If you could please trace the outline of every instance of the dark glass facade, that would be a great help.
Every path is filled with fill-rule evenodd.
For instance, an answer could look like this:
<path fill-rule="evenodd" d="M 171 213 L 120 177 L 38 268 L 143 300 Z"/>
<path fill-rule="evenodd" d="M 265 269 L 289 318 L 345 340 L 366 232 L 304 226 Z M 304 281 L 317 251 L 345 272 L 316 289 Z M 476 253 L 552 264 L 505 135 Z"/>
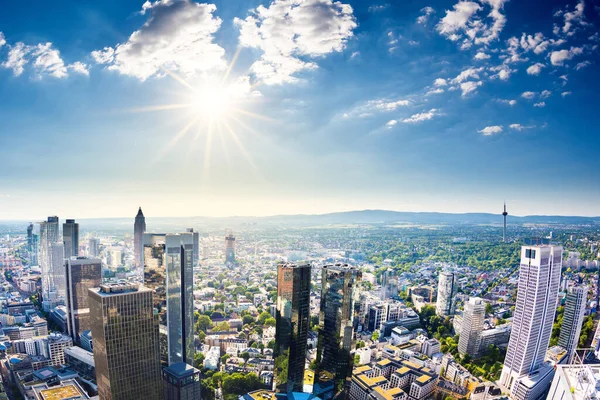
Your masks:
<path fill-rule="evenodd" d="M 88 292 L 90 288 L 99 287 L 102 282 L 102 261 L 98 259 L 80 257 L 65 260 L 66 274 L 66 300 L 68 317 L 67 320 L 67 333 L 72 337 L 74 341 L 78 342 L 82 333 L 90 329 L 89 318 L 89 311 Z"/>
<path fill-rule="evenodd" d="M 355 297 L 357 293 L 357 286 L 362 277 L 361 272 L 345 264 L 336 264 L 322 267 L 322 288 L 320 308 L 320 321 L 317 356 L 317 369 L 315 375 L 314 394 L 324 399 L 328 399 L 340 396 L 344 397 L 351 374 L 353 361 L 350 353 L 354 345 L 353 337 L 355 314 Z"/>
<path fill-rule="evenodd" d="M 277 289 L 276 328 L 275 371 L 276 391 L 280 393 L 302 392 L 306 359 L 307 337 L 309 328 L 311 265 L 278 264 Z"/>
<path fill-rule="evenodd" d="M 94 357 L 99 397 L 104 400 L 120 400 L 141 399 L 162 400 L 163 392 L 160 365 L 158 336 L 159 332 L 158 321 L 153 312 L 152 301 L 152 290 L 132 285 L 104 285 L 89 291 L 90 321 L 92 332 Z"/>
<path fill-rule="evenodd" d="M 153 290 L 153 304 L 159 316 L 159 320 L 161 324 L 166 325 L 166 272 L 165 249 L 165 235 L 160 235 L 144 234 L 143 256 L 144 264 L 144 286 Z"/>
<path fill-rule="evenodd" d="M 64 258 L 75 257 L 79 255 L 79 224 L 72 219 L 67 219 L 63 226 L 63 242 L 65 250 Z"/>
<path fill-rule="evenodd" d="M 142 211 L 140 206 L 137 214 L 135 218 L 134 227 L 134 267 L 142 268 L 143 264 L 143 235 L 146 230 L 145 218 Z"/>
<path fill-rule="evenodd" d="M 181 362 L 172 365 L 163 369 L 164 395 L 164 400 L 193 400 L 202 399 L 201 394 L 200 371 L 188 364 Z"/>

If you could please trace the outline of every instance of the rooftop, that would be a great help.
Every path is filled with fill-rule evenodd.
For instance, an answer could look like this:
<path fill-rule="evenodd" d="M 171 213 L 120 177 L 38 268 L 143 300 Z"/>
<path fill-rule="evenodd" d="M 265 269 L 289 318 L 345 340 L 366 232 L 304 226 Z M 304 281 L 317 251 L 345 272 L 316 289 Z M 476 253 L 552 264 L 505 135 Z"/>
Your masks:
<path fill-rule="evenodd" d="M 66 400 L 85 399 L 88 397 L 82 393 L 74 384 L 68 384 L 70 385 L 61 386 L 49 389 L 40 390 L 39 394 L 42 400 Z"/>

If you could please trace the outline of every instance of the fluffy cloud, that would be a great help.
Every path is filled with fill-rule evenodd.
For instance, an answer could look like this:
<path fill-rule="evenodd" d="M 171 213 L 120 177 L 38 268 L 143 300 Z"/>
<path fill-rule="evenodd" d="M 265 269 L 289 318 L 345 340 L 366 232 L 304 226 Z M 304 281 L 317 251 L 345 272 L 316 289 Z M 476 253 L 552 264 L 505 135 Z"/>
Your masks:
<path fill-rule="evenodd" d="M 579 70 L 584 68 L 592 64 L 591 63 L 591 62 L 586 60 L 586 61 L 581 62 L 576 65 L 575 70 Z"/>
<path fill-rule="evenodd" d="M 561 95 L 563 98 L 572 94 L 572 92 L 570 91 L 564 91 L 566 92 L 562 92 Z"/>
<path fill-rule="evenodd" d="M 412 115 L 412 116 L 403 120 L 402 122 L 407 123 L 418 123 L 424 121 L 433 119 L 435 116 L 439 115 L 439 110 L 435 109 L 434 109 L 429 110 L 429 111 Z"/>
<path fill-rule="evenodd" d="M 483 134 L 485 136 L 490 136 L 501 133 L 503 131 L 503 127 L 500 125 L 495 125 L 493 126 L 488 126 L 478 131 L 478 132 Z"/>
<path fill-rule="evenodd" d="M 492 57 L 490 55 L 483 52 L 478 52 L 474 57 L 474 59 L 479 60 L 486 60 L 488 59 Z"/>
<path fill-rule="evenodd" d="M 535 128 L 535 125 L 528 125 L 530 126 L 522 125 L 517 123 L 515 124 L 510 124 L 509 127 L 511 129 L 519 131 L 523 131 L 523 130 Z"/>
<path fill-rule="evenodd" d="M 435 94 L 440 94 L 445 92 L 444 89 L 440 88 L 435 88 L 437 89 L 432 89 L 427 92 L 426 95 L 427 96 Z"/>
<path fill-rule="evenodd" d="M 565 61 L 570 60 L 574 57 L 583 53 L 583 49 L 580 47 L 571 47 L 569 50 L 565 49 L 557 51 L 553 51 L 550 56 L 551 61 L 552 65 L 557 66 L 563 66 Z"/>
<path fill-rule="evenodd" d="M 575 25 L 587 25 L 587 23 L 583 20 L 584 18 L 583 12 L 585 7 L 584 0 L 580 0 L 573 11 L 564 13 L 564 24 L 562 28 L 562 32 L 570 36 L 575 32 L 570 30 Z"/>
<path fill-rule="evenodd" d="M 484 69 L 482 68 L 474 68 L 472 67 L 464 70 L 451 81 L 454 83 L 461 83 L 469 79 L 480 79 L 479 73 Z"/>
<path fill-rule="evenodd" d="M 87 66 L 80 62 L 76 62 L 70 65 L 66 65 L 60 54 L 59 50 L 53 47 L 53 44 L 49 42 L 30 46 L 18 41 L 15 45 L 9 45 L 9 50 L 7 58 L 5 62 L 0 65 L 5 68 L 13 70 L 13 76 L 19 76 L 24 72 L 25 68 L 28 64 L 32 65 L 38 79 L 48 75 L 55 78 L 65 78 L 69 75 L 69 71 L 85 75 L 89 74 Z"/>
<path fill-rule="evenodd" d="M 517 101 L 513 99 L 513 100 L 502 99 L 498 99 L 497 101 L 503 104 L 506 104 L 511 106 L 515 106 L 517 103 Z"/>
<path fill-rule="evenodd" d="M 429 18 L 429 16 L 435 13 L 435 10 L 431 7 L 428 6 L 421 9 L 422 15 L 418 17 L 416 22 L 419 24 L 426 24 Z"/>
<path fill-rule="evenodd" d="M 449 36 L 467 28 L 467 25 L 472 16 L 482 8 L 479 4 L 471 1 L 461 1 L 454 5 L 452 10 L 447 10 L 445 17 L 441 19 L 437 26 L 438 32 L 449 37 Z"/>
<path fill-rule="evenodd" d="M 535 102 L 534 107 L 542 108 L 546 106 L 546 103 L 542 101 L 540 102 L 536 103 Z"/>
<path fill-rule="evenodd" d="M 62 59 L 58 50 L 52 48 L 52 43 L 47 43 L 43 44 L 39 44 L 33 48 L 31 53 L 33 57 L 35 57 L 33 64 L 40 76 L 46 74 L 50 75 L 57 78 L 63 78 L 68 75 L 67 68 Z"/>
<path fill-rule="evenodd" d="M 0 47 L 1 47 L 6 44 L 6 42 L 4 34 L 1 31 L 0 34 Z"/>
<path fill-rule="evenodd" d="M 28 62 L 27 57 L 31 50 L 31 46 L 26 46 L 23 42 L 19 42 L 12 46 L 9 46 L 10 48 L 6 61 L 1 66 L 8 69 L 12 69 L 14 76 L 20 76 L 24 71 L 24 67 Z"/>
<path fill-rule="evenodd" d="M 396 100 L 378 99 L 370 100 L 365 103 L 359 105 L 347 112 L 343 114 L 343 118 L 362 118 L 371 116 L 378 113 L 395 111 L 397 108 L 408 106 L 412 103 L 408 100 Z"/>
<path fill-rule="evenodd" d="M 467 81 L 469 82 L 464 82 L 460 84 L 460 88 L 462 92 L 462 96 L 464 97 L 471 93 L 475 92 L 476 91 L 478 87 L 482 85 L 482 81 Z"/>
<path fill-rule="evenodd" d="M 398 124 L 398 121 L 396 120 L 391 120 L 386 123 L 386 128 L 390 129 L 394 127 Z"/>
<path fill-rule="evenodd" d="M 551 91 L 547 90 L 545 90 L 541 92 L 540 97 L 541 99 L 545 99 L 551 96 Z"/>
<path fill-rule="evenodd" d="M 500 66 L 498 66 L 490 68 L 490 71 L 496 72 L 496 74 L 492 75 L 491 78 L 492 79 L 508 80 L 509 79 L 512 72 L 515 72 L 515 70 L 511 70 L 508 66 L 504 65 Z"/>
<path fill-rule="evenodd" d="M 162 76 L 164 69 L 178 71 L 186 75 L 226 68 L 224 49 L 213 42 L 213 35 L 220 27 L 222 20 L 213 15 L 217 7 L 212 4 L 201 4 L 188 0 L 158 0 L 154 2 L 147 1 L 143 6 L 141 14 L 148 15 L 148 19 L 141 28 L 131 34 L 126 42 L 92 52 L 93 59 L 98 63 L 107 65 L 108 69 L 143 80 L 153 76 Z"/>
<path fill-rule="evenodd" d="M 68 69 L 76 73 L 83 74 L 81 75 L 89 76 L 89 67 L 87 64 L 80 62 L 76 62 L 68 66 Z"/>
<path fill-rule="evenodd" d="M 523 93 L 522 92 L 521 97 L 529 100 L 533 99 L 536 95 L 536 93 L 531 91 L 527 91 Z"/>
<path fill-rule="evenodd" d="M 543 67 L 544 69 L 545 65 L 541 63 L 536 63 L 527 68 L 527 74 L 530 75 L 535 75 L 535 76 L 539 75 Z"/>
<path fill-rule="evenodd" d="M 368 11 L 372 13 L 379 12 L 384 10 L 390 7 L 390 4 L 384 3 L 386 4 L 377 5 L 373 5 L 369 6 Z"/>
<path fill-rule="evenodd" d="M 317 68 L 316 63 L 304 59 L 324 56 L 330 53 L 342 51 L 357 25 L 351 6 L 338 1 L 326 0 L 275 0 L 267 7 L 259 6 L 244 20 L 236 18 L 234 22 L 240 29 L 240 42 L 242 46 L 260 49 L 263 53 L 261 58 L 252 65 L 251 70 L 258 79 L 267 84 L 279 84 L 298 81 L 296 75 L 299 71 Z"/>
<path fill-rule="evenodd" d="M 436 78 L 434 82 L 434 85 L 438 87 L 445 86 L 447 85 L 447 83 L 446 79 L 440 78 Z"/>

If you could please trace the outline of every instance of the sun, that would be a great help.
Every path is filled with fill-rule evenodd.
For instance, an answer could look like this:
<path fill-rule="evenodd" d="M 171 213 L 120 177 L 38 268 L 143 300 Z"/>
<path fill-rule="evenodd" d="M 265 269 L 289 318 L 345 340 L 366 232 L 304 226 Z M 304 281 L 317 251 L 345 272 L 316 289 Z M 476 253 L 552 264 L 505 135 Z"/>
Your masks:
<path fill-rule="evenodd" d="M 193 112 L 203 119 L 214 120 L 222 120 L 232 113 L 235 100 L 231 94 L 229 88 L 219 85 L 207 84 L 193 90 L 190 96 L 190 106 Z"/>

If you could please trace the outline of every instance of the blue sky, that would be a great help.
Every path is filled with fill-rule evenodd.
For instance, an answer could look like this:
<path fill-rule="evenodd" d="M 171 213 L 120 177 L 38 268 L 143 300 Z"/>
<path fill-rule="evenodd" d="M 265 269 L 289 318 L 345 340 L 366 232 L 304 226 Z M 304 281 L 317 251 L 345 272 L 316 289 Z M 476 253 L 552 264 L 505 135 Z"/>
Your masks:
<path fill-rule="evenodd" d="M 207 216 L 315 213 L 371 208 L 412 211 L 499 212 L 505 199 L 512 214 L 600 215 L 599 90 L 600 1 L 432 0 L 375 1 L 287 0 L 218 1 L 204 4 L 180 0 L 96 2 L 62 0 L 30 6 L 15 1 L 1 5 L 0 22 L 0 219 L 40 218 L 52 214 L 74 218 L 134 215 L 139 204 L 149 216 Z"/>

